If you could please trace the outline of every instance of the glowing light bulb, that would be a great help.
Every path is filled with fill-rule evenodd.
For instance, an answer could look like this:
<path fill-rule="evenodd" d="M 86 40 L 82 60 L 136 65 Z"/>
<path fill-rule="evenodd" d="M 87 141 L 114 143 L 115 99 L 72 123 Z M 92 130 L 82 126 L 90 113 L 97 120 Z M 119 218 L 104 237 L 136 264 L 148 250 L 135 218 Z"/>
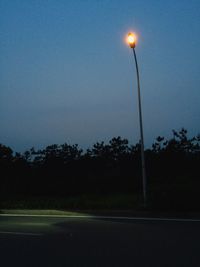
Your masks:
<path fill-rule="evenodd" d="M 134 48 L 136 45 L 137 38 L 135 34 L 133 33 L 129 33 L 127 39 L 127 41 L 131 48 Z"/>

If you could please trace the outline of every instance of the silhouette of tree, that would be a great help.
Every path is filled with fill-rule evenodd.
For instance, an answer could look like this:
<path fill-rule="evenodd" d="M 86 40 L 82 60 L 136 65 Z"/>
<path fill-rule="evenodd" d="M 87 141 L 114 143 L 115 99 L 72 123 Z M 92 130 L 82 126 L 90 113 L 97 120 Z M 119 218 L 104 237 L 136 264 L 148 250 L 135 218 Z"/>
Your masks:
<path fill-rule="evenodd" d="M 6 146 L 2 144 L 0 144 L 0 160 L 3 161 L 11 161 L 13 158 L 13 152 L 11 148 Z"/>
<path fill-rule="evenodd" d="M 22 153 L 14 153 L 10 147 L 0 144 L 0 169 L 1 173 L 0 188 L 0 195 L 14 198 L 19 195 L 25 197 L 36 196 L 64 196 L 95 193 L 99 194 L 122 193 L 136 193 L 140 192 L 142 188 L 141 169 L 141 158 L 140 143 L 130 146 L 128 140 L 119 136 L 111 139 L 108 143 L 102 142 L 98 142 L 84 152 L 77 144 L 71 145 L 65 143 L 60 145 L 56 144 L 50 145 L 43 149 L 36 150 L 33 148 Z M 148 187 L 153 205 L 169 207 L 171 202 L 178 203 L 186 203 L 185 196 L 187 196 L 188 205 L 193 205 L 194 200 L 194 196 L 198 196 L 197 190 L 200 186 L 199 172 L 200 154 L 200 135 L 193 137 L 189 137 L 187 129 L 183 128 L 177 131 L 173 129 L 172 134 L 172 138 L 168 140 L 161 136 L 157 137 L 151 148 L 145 150 L 145 154 L 147 171 Z"/>

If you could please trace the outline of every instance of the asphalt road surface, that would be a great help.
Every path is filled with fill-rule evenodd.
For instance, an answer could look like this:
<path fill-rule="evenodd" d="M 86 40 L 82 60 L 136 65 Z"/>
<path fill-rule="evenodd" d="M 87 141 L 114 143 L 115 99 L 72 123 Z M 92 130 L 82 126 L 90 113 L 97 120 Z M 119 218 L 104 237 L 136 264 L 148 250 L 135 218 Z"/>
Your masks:
<path fill-rule="evenodd" d="M 140 220 L 120 219 L 112 219 L 98 218 L 94 219 L 84 218 L 59 218 L 37 217 L 20 217 L 0 216 L 0 267 L 12 267 L 31 267 L 50 266 L 59 267 L 63 266 L 76 267 L 115 267 L 119 266 L 128 267 L 146 266 L 151 267 L 179 266 L 200 267 L 200 221 L 163 221 L 139 219 Z"/>

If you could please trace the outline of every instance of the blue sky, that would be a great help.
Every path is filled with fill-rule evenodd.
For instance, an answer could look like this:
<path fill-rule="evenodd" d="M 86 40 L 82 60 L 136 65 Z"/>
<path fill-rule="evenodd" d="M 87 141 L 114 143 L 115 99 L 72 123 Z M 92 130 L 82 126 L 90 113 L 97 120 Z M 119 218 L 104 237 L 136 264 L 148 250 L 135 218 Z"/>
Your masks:
<path fill-rule="evenodd" d="M 139 139 L 138 107 L 135 68 L 131 49 L 124 42 L 124 36 L 131 30 L 138 32 L 139 40 L 136 50 L 140 69 L 145 145 L 150 146 L 156 136 L 161 135 L 169 137 L 172 129 L 187 128 L 191 135 L 197 135 L 200 131 L 199 119 L 200 115 L 200 74 L 200 0 L 171 0 L 167 1 L 151 0 L 122 1 L 114 0 L 13 0 L 0 0 L 0 51 L 0 119 L 1 123 L 0 136 L 0 143 L 10 146 L 16 151 L 23 151 L 32 147 L 40 148 L 50 144 L 67 142 L 71 144 L 77 143 L 82 147 L 88 147 L 97 141 L 106 140 L 119 135 L 129 139 L 131 143 L 136 143 Z"/>

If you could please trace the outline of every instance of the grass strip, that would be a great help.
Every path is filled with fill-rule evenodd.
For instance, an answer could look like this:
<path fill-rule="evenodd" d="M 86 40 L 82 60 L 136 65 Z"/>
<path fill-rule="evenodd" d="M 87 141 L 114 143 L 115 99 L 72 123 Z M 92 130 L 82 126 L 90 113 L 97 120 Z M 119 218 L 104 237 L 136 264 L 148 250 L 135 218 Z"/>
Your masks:
<path fill-rule="evenodd" d="M 43 210 L 37 209 L 2 209 L 1 211 L 0 209 L 0 214 L 7 214 L 24 215 L 52 215 L 57 216 L 55 215 L 62 216 L 76 216 L 87 215 L 84 213 L 70 211 L 56 210 L 49 210 L 51 209 L 46 210 L 42 209 Z"/>

